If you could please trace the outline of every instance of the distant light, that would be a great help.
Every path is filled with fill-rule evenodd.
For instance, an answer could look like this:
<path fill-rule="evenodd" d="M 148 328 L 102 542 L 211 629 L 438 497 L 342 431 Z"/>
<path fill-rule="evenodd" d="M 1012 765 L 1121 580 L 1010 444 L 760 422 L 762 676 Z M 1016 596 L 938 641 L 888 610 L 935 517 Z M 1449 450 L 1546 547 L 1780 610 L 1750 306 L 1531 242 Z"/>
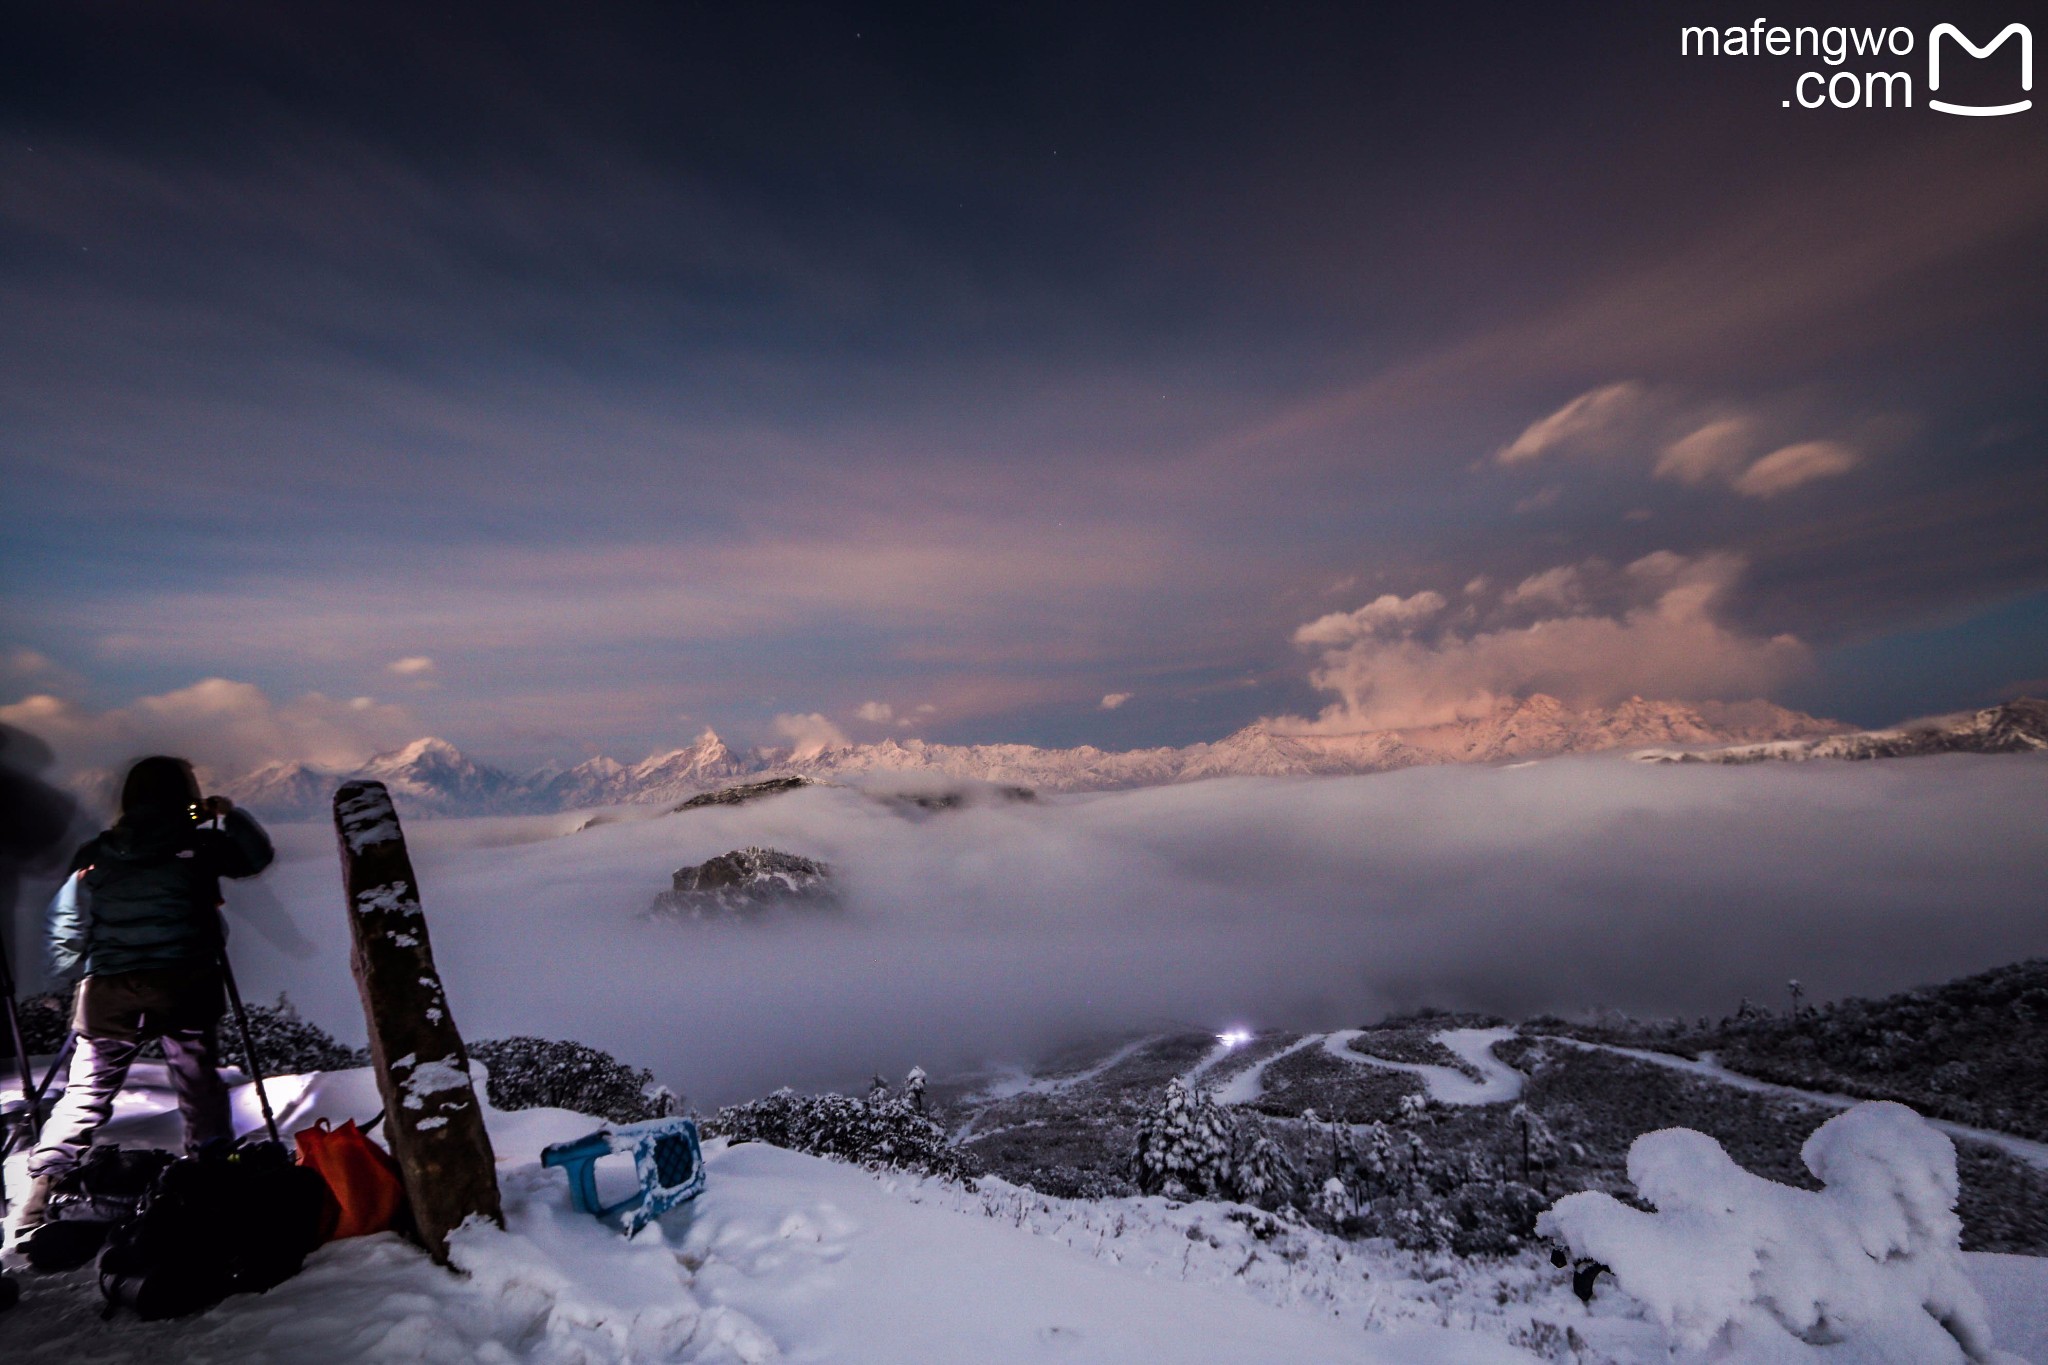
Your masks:
<path fill-rule="evenodd" d="M 1220 1044 L 1227 1048 L 1235 1047 L 1250 1042 L 1253 1036 L 1249 1030 L 1236 1029 L 1223 1032 L 1216 1035 Z"/>

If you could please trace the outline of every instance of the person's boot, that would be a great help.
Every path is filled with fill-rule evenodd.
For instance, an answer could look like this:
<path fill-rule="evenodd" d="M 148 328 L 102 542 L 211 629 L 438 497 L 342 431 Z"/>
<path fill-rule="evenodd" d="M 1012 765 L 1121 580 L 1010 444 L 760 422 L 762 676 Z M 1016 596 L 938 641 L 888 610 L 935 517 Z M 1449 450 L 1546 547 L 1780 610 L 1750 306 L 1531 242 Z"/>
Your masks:
<path fill-rule="evenodd" d="M 32 1178 L 27 1194 L 22 1199 L 15 1216 L 11 1244 L 18 1249 L 29 1236 L 47 1222 L 47 1211 L 56 1180 L 56 1175 L 48 1174 Z"/>

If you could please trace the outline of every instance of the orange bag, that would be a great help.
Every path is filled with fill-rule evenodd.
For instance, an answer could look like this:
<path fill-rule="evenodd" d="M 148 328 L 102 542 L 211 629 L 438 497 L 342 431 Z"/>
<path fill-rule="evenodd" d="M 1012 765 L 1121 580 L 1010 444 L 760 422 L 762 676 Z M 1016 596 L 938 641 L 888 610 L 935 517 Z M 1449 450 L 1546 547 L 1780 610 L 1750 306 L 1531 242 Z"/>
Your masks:
<path fill-rule="evenodd" d="M 351 1118 L 337 1130 L 324 1118 L 295 1134 L 299 1163 L 322 1174 L 339 1209 L 338 1221 L 328 1240 L 365 1235 L 399 1226 L 406 1202 L 398 1165 L 392 1155 L 365 1135 Z"/>

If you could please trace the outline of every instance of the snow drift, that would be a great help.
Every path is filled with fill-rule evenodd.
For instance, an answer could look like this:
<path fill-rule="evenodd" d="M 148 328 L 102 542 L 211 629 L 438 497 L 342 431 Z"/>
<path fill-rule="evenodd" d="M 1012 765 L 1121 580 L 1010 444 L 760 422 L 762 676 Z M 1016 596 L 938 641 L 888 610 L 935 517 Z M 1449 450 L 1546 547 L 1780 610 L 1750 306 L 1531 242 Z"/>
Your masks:
<path fill-rule="evenodd" d="M 1691 1359 L 1799 1361 L 1810 1347 L 1841 1347 L 1831 1356 L 1916 1365 L 1996 1361 L 1983 1303 L 1965 1273 L 1959 1242 L 1956 1156 L 1951 1141 L 1902 1104 L 1860 1104 L 1819 1127 L 1802 1148 L 1803 1162 L 1824 1188 L 1811 1191 L 1780 1185 L 1740 1169 L 1714 1139 L 1689 1129 L 1665 1129 L 1638 1137 L 1629 1153 L 1629 1178 L 1654 1212 L 1640 1211 L 1596 1191 L 1566 1196 L 1539 1220 L 1539 1231 L 1608 1266 L 1624 1291 L 1641 1301 Z"/>

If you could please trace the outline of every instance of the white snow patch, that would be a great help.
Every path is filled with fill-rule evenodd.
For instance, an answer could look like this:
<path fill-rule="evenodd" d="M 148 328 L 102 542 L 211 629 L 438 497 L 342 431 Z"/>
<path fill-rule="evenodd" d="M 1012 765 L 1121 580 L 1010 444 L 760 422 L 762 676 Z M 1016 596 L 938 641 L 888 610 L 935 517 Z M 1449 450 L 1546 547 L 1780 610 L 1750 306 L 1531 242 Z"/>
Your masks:
<path fill-rule="evenodd" d="M 471 1093 L 472 1084 L 469 1074 L 458 1065 L 453 1056 L 417 1063 L 412 1055 L 408 1056 L 392 1064 L 392 1070 L 411 1072 L 398 1084 L 404 1094 L 403 1107 L 414 1110 L 424 1109 L 431 1097 L 452 1092 Z M 443 1100 L 436 1102 L 439 1107 L 448 1107 L 451 1101 Z"/>
<path fill-rule="evenodd" d="M 392 913 L 419 917 L 421 910 L 416 894 L 408 883 L 402 880 L 359 891 L 355 898 L 355 909 L 357 914 Z"/>
<path fill-rule="evenodd" d="M 402 832 L 387 791 L 380 785 L 368 785 L 358 790 L 356 795 L 346 800 L 337 802 L 336 810 L 343 836 L 353 853 L 360 854 L 368 847 L 402 838 Z"/>

